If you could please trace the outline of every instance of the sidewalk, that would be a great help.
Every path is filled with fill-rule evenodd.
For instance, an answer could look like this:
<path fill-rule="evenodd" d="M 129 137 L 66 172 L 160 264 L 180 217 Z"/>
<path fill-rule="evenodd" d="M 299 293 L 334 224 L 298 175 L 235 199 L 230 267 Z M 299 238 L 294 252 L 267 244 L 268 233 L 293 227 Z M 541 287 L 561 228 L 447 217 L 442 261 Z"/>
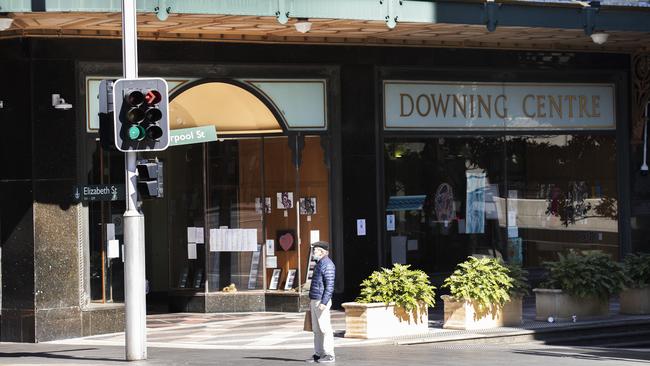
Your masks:
<path fill-rule="evenodd" d="M 300 313 L 241 313 L 217 314 L 171 313 L 172 314 L 149 315 L 147 321 L 147 339 L 149 347 L 201 349 L 310 349 L 312 345 L 312 333 L 302 331 L 304 314 Z M 442 307 L 433 309 L 430 315 L 429 328 L 427 333 L 412 336 L 367 340 L 344 338 L 345 322 L 343 311 L 332 311 L 332 323 L 336 332 L 335 347 L 354 347 L 387 344 L 448 343 L 503 343 L 524 342 L 539 339 L 542 334 L 558 333 L 587 329 L 614 327 L 643 324 L 650 325 L 650 316 L 626 316 L 618 314 L 618 304 L 613 301 L 610 309 L 611 317 L 605 318 L 577 319 L 576 323 L 568 322 L 550 323 L 534 320 L 535 310 L 533 301 L 524 301 L 524 322 L 521 326 L 469 331 L 449 330 L 442 328 Z M 53 344 L 111 346 L 124 346 L 124 333 L 102 335 L 48 342 Z"/>

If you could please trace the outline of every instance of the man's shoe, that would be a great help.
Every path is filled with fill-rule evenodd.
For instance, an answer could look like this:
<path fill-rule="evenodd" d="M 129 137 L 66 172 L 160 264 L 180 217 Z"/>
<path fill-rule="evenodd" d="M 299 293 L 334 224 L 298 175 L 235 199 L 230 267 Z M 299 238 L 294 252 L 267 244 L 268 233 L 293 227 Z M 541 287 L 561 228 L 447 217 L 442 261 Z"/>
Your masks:
<path fill-rule="evenodd" d="M 305 361 L 308 363 L 314 363 L 318 362 L 321 357 L 315 354 L 313 355 L 311 355 L 313 356 Z"/>
<path fill-rule="evenodd" d="M 326 355 L 322 357 L 316 362 L 321 363 L 334 363 L 335 361 L 335 357 L 330 355 Z"/>

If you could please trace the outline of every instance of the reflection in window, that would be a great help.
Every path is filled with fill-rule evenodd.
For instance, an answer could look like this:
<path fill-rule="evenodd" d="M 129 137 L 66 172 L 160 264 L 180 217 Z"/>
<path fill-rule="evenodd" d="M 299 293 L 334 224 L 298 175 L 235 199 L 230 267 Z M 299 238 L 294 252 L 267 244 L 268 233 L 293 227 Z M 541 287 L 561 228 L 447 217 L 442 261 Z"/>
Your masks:
<path fill-rule="evenodd" d="M 493 255 L 527 266 L 539 266 L 543 261 L 556 259 L 557 253 L 573 249 L 597 249 L 618 255 L 618 232 L 615 157 L 615 140 L 614 136 L 556 135 L 552 136 L 513 136 L 505 138 L 496 136 L 407 139 L 386 139 L 385 146 L 387 236 L 393 262 L 411 263 L 430 272 L 448 271 L 469 255 Z"/>

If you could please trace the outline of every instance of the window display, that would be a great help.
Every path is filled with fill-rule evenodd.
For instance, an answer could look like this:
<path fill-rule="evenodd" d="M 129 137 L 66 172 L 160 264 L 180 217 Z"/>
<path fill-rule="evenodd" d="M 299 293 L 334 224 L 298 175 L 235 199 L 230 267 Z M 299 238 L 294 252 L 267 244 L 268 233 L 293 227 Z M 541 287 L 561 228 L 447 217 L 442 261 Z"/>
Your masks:
<path fill-rule="evenodd" d="M 617 193 L 615 136 L 611 135 L 585 135 L 438 137 L 414 139 L 392 138 L 385 141 L 385 154 L 387 238 L 393 262 L 410 263 L 429 272 L 449 271 L 469 255 L 486 254 L 501 257 L 510 262 L 536 267 L 544 261 L 556 259 L 557 253 L 575 249 L 599 249 L 618 257 Z"/>
<path fill-rule="evenodd" d="M 220 292 L 234 288 L 238 291 L 265 290 L 291 291 L 302 285 L 300 281 L 307 269 L 309 247 L 314 231 L 325 240 L 329 238 L 329 172 L 325 162 L 323 150 L 318 136 L 301 137 L 304 141 L 282 136 L 230 139 L 198 145 L 178 146 L 168 152 L 169 192 L 166 198 L 170 212 L 172 289 L 198 289 L 208 292 Z M 301 147 L 301 165 L 295 166 L 294 151 Z"/>

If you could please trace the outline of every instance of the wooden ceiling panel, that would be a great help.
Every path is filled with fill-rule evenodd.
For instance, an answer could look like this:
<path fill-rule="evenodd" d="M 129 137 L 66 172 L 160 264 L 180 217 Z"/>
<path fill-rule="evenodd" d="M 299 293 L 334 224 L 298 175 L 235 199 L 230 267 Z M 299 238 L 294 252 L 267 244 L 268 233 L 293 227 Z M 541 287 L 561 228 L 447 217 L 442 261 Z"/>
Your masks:
<path fill-rule="evenodd" d="M 310 19 L 312 30 L 304 34 L 295 31 L 296 19 L 290 19 L 287 24 L 281 24 L 273 17 L 236 16 L 203 14 L 185 15 L 172 14 L 166 21 L 160 21 L 151 13 L 137 16 L 140 39 L 175 40 L 233 40 L 255 42 L 344 43 L 367 44 L 393 44 L 495 48 L 570 49 L 632 52 L 642 47 L 650 47 L 650 34 L 635 32 L 611 32 L 608 42 L 603 45 L 596 45 L 580 30 L 514 27 L 498 27 L 495 32 L 488 32 L 485 26 L 455 24 L 399 23 L 396 28 L 390 29 L 381 21 L 360 21 L 337 19 Z M 117 13 L 46 13 L 11 13 L 15 23 L 9 30 L 0 32 L 0 37 L 49 35 L 106 38 L 120 37 L 121 25 L 121 15 Z"/>

